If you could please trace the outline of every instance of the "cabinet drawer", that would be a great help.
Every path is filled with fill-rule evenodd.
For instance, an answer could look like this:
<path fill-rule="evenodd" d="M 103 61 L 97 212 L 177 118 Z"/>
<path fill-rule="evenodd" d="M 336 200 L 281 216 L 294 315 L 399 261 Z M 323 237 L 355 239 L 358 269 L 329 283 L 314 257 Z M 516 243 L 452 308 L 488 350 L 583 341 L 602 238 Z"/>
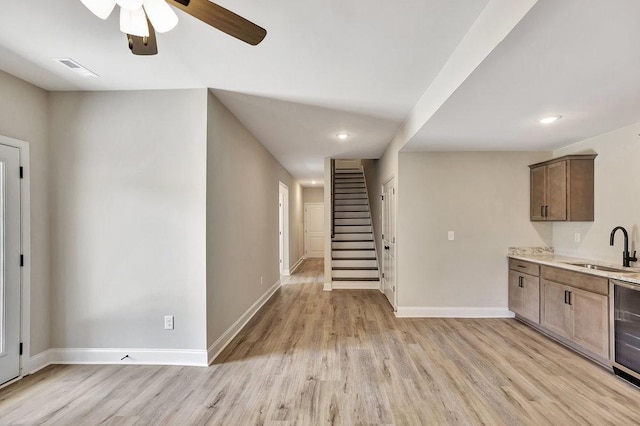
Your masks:
<path fill-rule="evenodd" d="M 539 276 L 539 265 L 534 263 L 529 262 L 510 258 L 509 261 L 509 268 L 520 272 L 535 276 Z"/>
<path fill-rule="evenodd" d="M 608 295 L 609 286 L 608 285 L 608 279 L 563 269 L 546 266 L 541 266 L 541 275 L 544 279 L 568 285 L 577 288 L 603 295 Z"/>

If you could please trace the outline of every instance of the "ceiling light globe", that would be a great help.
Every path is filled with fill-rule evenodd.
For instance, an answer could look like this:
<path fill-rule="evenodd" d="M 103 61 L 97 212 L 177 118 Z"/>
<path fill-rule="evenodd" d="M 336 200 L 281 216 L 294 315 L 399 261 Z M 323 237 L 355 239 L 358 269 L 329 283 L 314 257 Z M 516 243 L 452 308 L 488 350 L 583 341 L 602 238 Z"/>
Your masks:
<path fill-rule="evenodd" d="M 337 138 L 341 140 L 345 140 L 349 138 L 349 135 L 346 133 L 338 133 L 337 136 Z"/>
<path fill-rule="evenodd" d="M 540 123 L 543 124 L 550 124 L 556 121 L 561 118 L 563 118 L 559 115 L 555 116 L 552 116 L 543 118 L 537 121 Z"/>

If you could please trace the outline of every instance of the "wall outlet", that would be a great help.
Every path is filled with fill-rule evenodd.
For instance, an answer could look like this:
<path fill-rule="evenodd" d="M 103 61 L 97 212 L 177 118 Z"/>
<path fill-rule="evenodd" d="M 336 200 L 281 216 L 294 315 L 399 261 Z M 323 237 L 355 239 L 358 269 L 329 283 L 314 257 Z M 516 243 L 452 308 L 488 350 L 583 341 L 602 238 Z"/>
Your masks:
<path fill-rule="evenodd" d="M 448 240 L 451 241 L 455 240 L 455 232 L 453 231 L 448 231 Z"/>
<path fill-rule="evenodd" d="M 262 275 L 260 278 L 260 282 L 261 286 L 264 285 L 264 278 Z"/>
<path fill-rule="evenodd" d="M 577 232 L 575 233 L 574 234 L 574 242 L 579 243 L 581 242 L 581 234 Z"/>
<path fill-rule="evenodd" d="M 173 330 L 174 328 L 174 316 L 165 316 L 164 319 L 164 329 L 167 330 Z"/>

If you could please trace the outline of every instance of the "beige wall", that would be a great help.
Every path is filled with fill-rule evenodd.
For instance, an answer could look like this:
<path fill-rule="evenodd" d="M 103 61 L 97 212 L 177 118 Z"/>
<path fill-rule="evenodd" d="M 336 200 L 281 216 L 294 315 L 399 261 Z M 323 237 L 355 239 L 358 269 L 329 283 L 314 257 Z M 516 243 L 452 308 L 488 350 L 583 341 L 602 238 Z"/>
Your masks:
<path fill-rule="evenodd" d="M 303 190 L 303 197 L 304 203 L 324 203 L 324 187 L 318 187 L 314 188 L 306 187 Z"/>
<path fill-rule="evenodd" d="M 531 152 L 429 152 L 425 153 L 400 153 L 399 159 L 400 187 L 398 191 L 403 196 L 398 199 L 397 242 L 401 247 L 398 257 L 398 307 L 414 307 L 507 308 L 507 251 L 509 246 L 550 245 L 552 238 L 551 224 L 534 224 L 529 221 L 529 164 L 549 158 L 549 153 Z M 447 241 L 447 231 L 455 231 L 455 241 Z"/>
<path fill-rule="evenodd" d="M 382 186 L 378 179 L 379 166 L 380 160 L 364 159 L 361 160 L 365 178 L 368 194 L 370 207 L 370 211 L 372 222 L 378 265 L 381 270 L 382 267 L 381 262 L 381 258 L 378 254 L 382 253 L 381 250 L 381 237 L 382 233 L 381 210 L 382 204 L 380 196 L 382 192 Z"/>
<path fill-rule="evenodd" d="M 207 90 L 185 90 L 110 92 L 70 92 L 50 94 L 51 122 L 52 286 L 52 346 L 63 348 L 137 348 L 206 349 L 205 283 L 206 145 L 206 122 Z M 175 331 L 163 330 L 163 315 L 175 315 Z"/>
<path fill-rule="evenodd" d="M 573 256 L 614 262 L 622 265 L 623 240 L 621 232 L 617 233 L 614 247 L 609 246 L 609 235 L 614 226 L 623 226 L 630 232 L 630 250 L 640 250 L 640 199 L 639 195 L 640 181 L 640 123 L 580 142 L 554 152 L 552 156 L 557 157 L 569 154 L 598 153 L 595 162 L 595 222 L 572 222 L 564 223 L 558 222 L 553 224 L 553 245 L 558 253 Z M 581 233 L 581 243 L 576 243 L 574 239 L 575 233 Z"/>
<path fill-rule="evenodd" d="M 207 345 L 209 347 L 279 280 L 278 237 L 278 190 L 280 181 L 289 187 L 290 234 L 290 266 L 303 256 L 302 237 L 303 215 L 302 198 L 302 188 L 298 183 L 213 94 L 208 93 L 207 194 Z M 260 277 L 264 277 L 264 286 L 260 282 Z"/>
<path fill-rule="evenodd" d="M 0 135 L 28 142 L 30 150 L 30 166 L 31 192 L 30 196 L 31 212 L 31 328 L 30 332 L 31 356 L 50 348 L 50 308 L 49 304 L 50 294 L 49 223 L 50 219 L 49 208 L 49 167 L 48 162 L 49 152 L 48 129 L 48 96 L 47 92 L 22 80 L 0 71 Z"/>

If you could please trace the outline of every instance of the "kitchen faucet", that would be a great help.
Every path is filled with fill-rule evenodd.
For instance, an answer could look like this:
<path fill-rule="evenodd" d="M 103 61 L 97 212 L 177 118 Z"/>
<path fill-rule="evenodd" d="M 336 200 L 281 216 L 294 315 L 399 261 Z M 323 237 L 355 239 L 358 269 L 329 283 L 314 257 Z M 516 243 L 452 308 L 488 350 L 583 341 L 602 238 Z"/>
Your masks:
<path fill-rule="evenodd" d="M 610 245 L 613 246 L 614 244 L 614 237 L 617 230 L 622 230 L 624 237 L 623 265 L 625 267 L 629 267 L 631 262 L 635 262 L 639 259 L 636 258 L 636 252 L 634 249 L 634 255 L 630 256 L 629 252 L 628 243 L 628 234 L 625 228 L 621 226 L 617 226 L 611 231 L 610 238 Z"/>

